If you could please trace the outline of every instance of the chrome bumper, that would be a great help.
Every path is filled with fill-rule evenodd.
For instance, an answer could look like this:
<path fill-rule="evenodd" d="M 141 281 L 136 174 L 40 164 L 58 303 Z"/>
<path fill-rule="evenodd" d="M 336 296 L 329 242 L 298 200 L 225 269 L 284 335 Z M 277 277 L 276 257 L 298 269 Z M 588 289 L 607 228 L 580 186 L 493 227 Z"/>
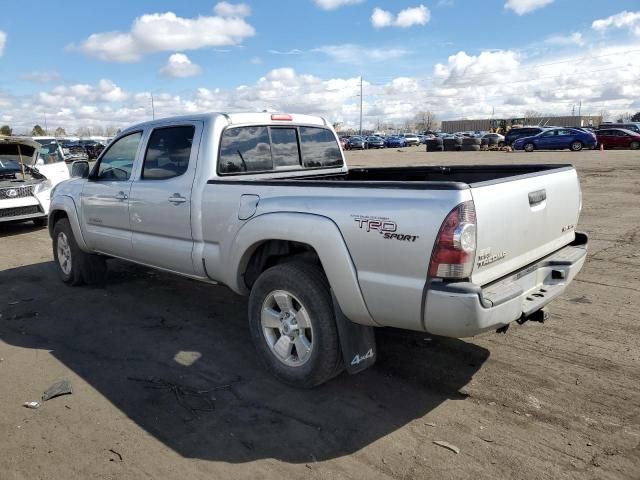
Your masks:
<path fill-rule="evenodd" d="M 492 329 L 497 329 L 523 317 L 529 316 L 542 308 L 562 293 L 584 265 L 586 259 L 588 239 L 586 234 L 576 232 L 576 239 L 573 243 L 526 267 L 484 287 L 480 287 L 470 283 L 430 283 L 426 298 L 424 324 L 425 330 L 432 334 L 457 338 L 470 337 Z"/>

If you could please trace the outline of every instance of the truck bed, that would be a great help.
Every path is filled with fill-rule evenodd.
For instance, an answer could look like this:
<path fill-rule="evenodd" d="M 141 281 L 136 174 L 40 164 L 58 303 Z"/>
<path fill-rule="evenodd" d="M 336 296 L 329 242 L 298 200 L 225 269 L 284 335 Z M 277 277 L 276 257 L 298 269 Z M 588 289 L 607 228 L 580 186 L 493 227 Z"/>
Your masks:
<path fill-rule="evenodd" d="M 248 182 L 252 184 L 261 183 L 271 185 L 294 186 L 314 186 L 335 187 L 433 189 L 462 189 L 537 176 L 568 169 L 574 169 L 570 164 L 530 164 L 528 165 L 489 165 L 443 166 L 395 167 L 373 168 L 354 168 L 345 173 L 331 174 L 327 175 L 299 176 L 271 178 L 249 179 L 243 180 L 239 175 L 232 178 L 213 180 L 209 183 L 239 183 Z"/>

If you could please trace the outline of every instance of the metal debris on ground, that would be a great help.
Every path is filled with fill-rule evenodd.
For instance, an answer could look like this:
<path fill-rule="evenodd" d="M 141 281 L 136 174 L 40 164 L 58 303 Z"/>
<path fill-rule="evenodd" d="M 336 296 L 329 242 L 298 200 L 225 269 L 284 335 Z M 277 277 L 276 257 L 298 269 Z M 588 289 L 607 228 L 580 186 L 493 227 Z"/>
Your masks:
<path fill-rule="evenodd" d="M 51 399 L 59 396 L 73 393 L 71 382 L 67 380 L 62 380 L 55 383 L 48 388 L 44 393 L 42 397 L 42 401 L 47 401 Z"/>
<path fill-rule="evenodd" d="M 221 385 L 206 389 L 200 389 L 172 382 L 155 377 L 143 378 L 131 377 L 127 377 L 128 380 L 147 384 L 146 388 L 167 390 L 173 393 L 176 399 L 177 403 L 195 417 L 199 417 L 199 412 L 210 412 L 215 410 L 215 397 L 211 396 L 211 392 L 223 390 L 230 390 L 234 384 Z"/>
<path fill-rule="evenodd" d="M 460 452 L 460 449 L 456 446 L 449 443 L 445 441 L 433 441 L 433 443 L 437 445 L 447 449 L 457 454 L 461 453 Z"/>
<path fill-rule="evenodd" d="M 123 458 L 121 454 L 113 449 L 109 449 L 108 451 L 118 456 L 119 459 L 122 463 L 123 459 Z M 113 461 L 113 459 L 110 460 Z"/>
<path fill-rule="evenodd" d="M 29 401 L 24 403 L 23 402 L 23 406 L 30 409 L 36 409 L 40 407 L 41 405 L 41 403 L 37 401 Z"/>

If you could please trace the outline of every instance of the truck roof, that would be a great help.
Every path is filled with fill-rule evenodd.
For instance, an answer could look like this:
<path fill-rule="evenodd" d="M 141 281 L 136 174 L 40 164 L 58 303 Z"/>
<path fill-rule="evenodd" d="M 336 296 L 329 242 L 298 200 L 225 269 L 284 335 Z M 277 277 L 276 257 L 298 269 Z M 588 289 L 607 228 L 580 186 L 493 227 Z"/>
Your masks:
<path fill-rule="evenodd" d="M 168 122 L 191 121 L 197 121 L 212 122 L 220 117 L 224 117 L 230 125 L 255 124 L 279 124 L 283 125 L 292 124 L 303 124 L 329 127 L 330 125 L 323 117 L 309 115 L 268 112 L 238 112 L 234 113 L 218 112 L 210 112 L 161 118 L 132 125 L 123 130 L 122 133 L 129 131 L 156 125 L 161 125 Z"/>

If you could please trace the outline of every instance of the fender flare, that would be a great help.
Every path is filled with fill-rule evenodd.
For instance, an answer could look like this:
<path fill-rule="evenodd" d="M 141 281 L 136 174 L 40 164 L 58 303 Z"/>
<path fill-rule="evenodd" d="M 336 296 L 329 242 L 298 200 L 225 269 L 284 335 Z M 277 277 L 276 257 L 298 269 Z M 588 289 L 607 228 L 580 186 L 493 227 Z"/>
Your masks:
<path fill-rule="evenodd" d="M 78 247 L 83 251 L 87 253 L 92 253 L 85 240 L 79 222 L 79 217 L 75 203 L 72 197 L 65 195 L 56 195 L 51 201 L 48 218 L 49 232 L 50 236 L 53 236 L 54 223 L 52 221 L 55 216 L 56 212 L 62 211 L 65 212 L 71 226 Z"/>
<path fill-rule="evenodd" d="M 317 252 L 333 293 L 341 309 L 349 320 L 363 325 L 378 326 L 369 313 L 359 285 L 356 268 L 338 226 L 329 218 L 314 214 L 290 212 L 264 214 L 253 218 L 243 225 L 232 242 L 227 269 L 234 276 L 228 286 L 239 293 L 249 294 L 243 278 L 248 263 L 255 250 L 265 241 L 274 240 L 293 241 L 309 245 Z"/>

